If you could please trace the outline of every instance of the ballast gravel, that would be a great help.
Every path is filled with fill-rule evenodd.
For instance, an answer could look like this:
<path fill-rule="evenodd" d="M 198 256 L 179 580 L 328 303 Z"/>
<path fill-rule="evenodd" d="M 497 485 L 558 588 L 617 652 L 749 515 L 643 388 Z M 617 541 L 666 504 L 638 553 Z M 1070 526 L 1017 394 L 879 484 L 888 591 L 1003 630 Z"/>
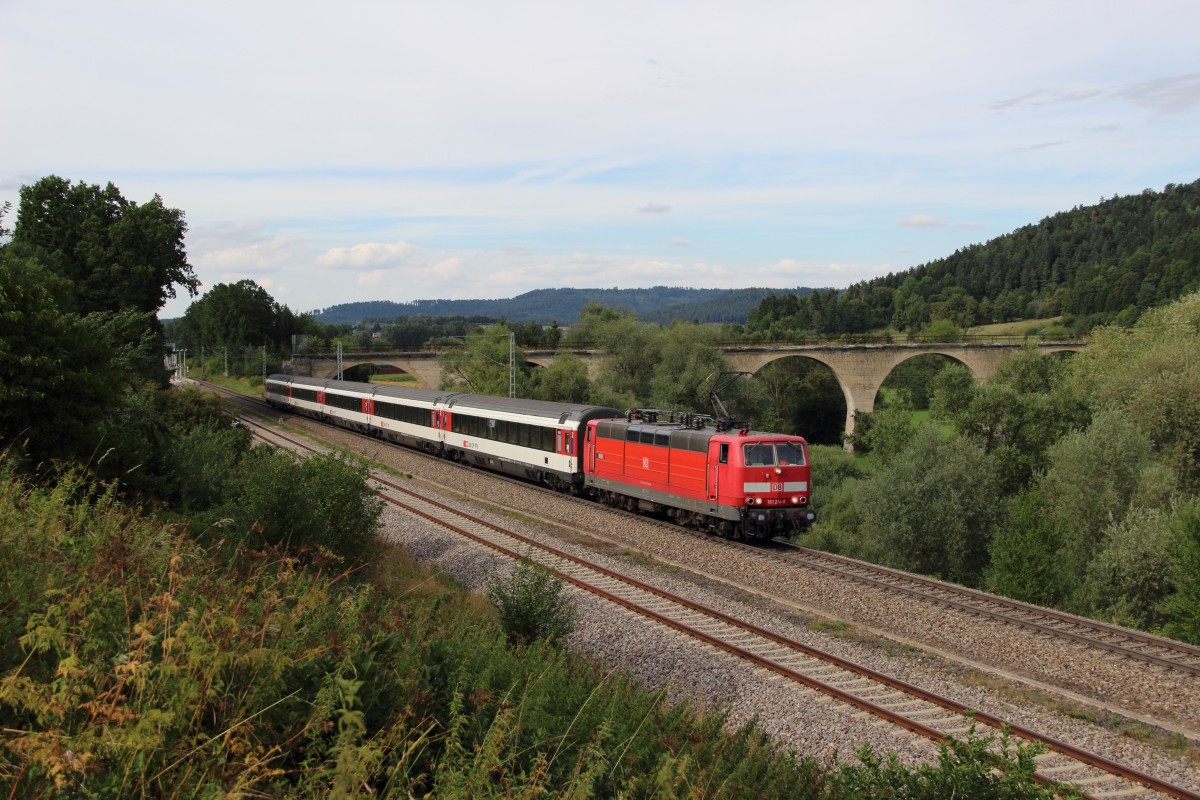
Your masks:
<path fill-rule="evenodd" d="M 314 434 L 424 481 L 457 488 L 480 503 L 471 513 L 661 588 L 963 703 L 1131 766 L 1191 790 L 1200 792 L 1200 768 L 1170 746 L 1192 739 L 1191 753 L 1200 743 L 1200 678 L 1102 654 L 1014 627 L 894 595 L 689 536 L 474 471 L 465 478 L 461 467 L 290 416 L 288 423 L 310 428 Z M 936 758 L 934 745 L 820 694 L 756 670 L 732 656 L 637 617 L 616 606 L 569 587 L 578 612 L 577 626 L 567 645 L 634 675 L 652 690 L 664 689 L 671 700 L 687 699 L 702 708 L 725 710 L 733 726 L 753 719 L 783 747 L 820 757 L 848 760 L 861 745 L 897 753 L 907 764 Z M 511 568 L 501 556 L 388 507 L 383 533 L 404 545 L 413 556 L 436 565 L 475 591 L 485 591 L 489 574 Z M 1015 676 L 1074 693 L 1066 699 L 1016 683 Z M 489 505 L 526 509 L 538 519 L 514 519 L 514 515 L 487 509 Z M 1126 710 L 1133 719 L 1109 725 L 1113 705 Z M 1174 726 L 1174 734 L 1135 718 L 1138 713 Z M 447 491 L 442 497 L 449 505 L 463 501 Z M 589 540 L 588 532 L 625 545 Z M 553 529 L 539 519 L 571 528 Z"/>

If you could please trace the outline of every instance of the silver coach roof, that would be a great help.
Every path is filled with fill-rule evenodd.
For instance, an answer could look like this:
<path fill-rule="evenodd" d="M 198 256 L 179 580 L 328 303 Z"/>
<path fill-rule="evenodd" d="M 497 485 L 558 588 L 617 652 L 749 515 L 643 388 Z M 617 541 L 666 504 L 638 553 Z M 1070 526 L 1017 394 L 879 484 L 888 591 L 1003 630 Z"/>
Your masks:
<path fill-rule="evenodd" d="M 376 398 L 392 398 L 427 403 L 444 402 L 459 393 L 408 387 L 392 386 L 367 383 L 281 374 L 274 374 L 268 377 L 268 382 L 282 383 L 314 389 L 337 390 L 371 395 Z"/>
<path fill-rule="evenodd" d="M 559 403 L 549 401 L 479 395 L 459 395 L 449 400 L 448 408 L 459 410 L 471 410 L 501 412 L 548 418 L 563 421 L 569 420 L 580 421 L 600 417 L 624 417 L 624 413 L 614 408 L 576 404 Z"/>
<path fill-rule="evenodd" d="M 626 413 L 613 408 L 538 400 L 477 395 L 454 392 L 392 386 L 279 374 L 269 376 L 267 380 L 317 389 L 330 389 L 372 394 L 376 398 L 393 398 L 428 403 L 442 402 L 447 408 L 461 411 L 502 412 L 560 420 L 584 421 L 596 418 L 624 418 Z"/>

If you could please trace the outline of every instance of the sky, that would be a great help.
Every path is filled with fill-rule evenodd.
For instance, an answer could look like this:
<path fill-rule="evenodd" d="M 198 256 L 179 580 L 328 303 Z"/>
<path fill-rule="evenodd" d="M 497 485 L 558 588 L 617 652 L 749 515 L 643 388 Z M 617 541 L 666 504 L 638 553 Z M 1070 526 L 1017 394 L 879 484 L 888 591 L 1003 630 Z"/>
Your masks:
<path fill-rule="evenodd" d="M 0 0 L 0 202 L 13 202 L 6 226 L 16 223 L 20 188 L 48 175 L 116 188 L 138 204 L 157 196 L 187 216 L 187 255 L 203 291 L 249 278 L 297 313 L 356 301 L 507 298 L 538 288 L 739 287 L 838 287 L 923 264 L 1074 207 L 1200 178 L 1200 3 L 1195 0 L 989 0 L 587 2 L 215 0 L 200 2 Z M 193 299 L 181 290 L 159 316 L 180 317 Z"/>

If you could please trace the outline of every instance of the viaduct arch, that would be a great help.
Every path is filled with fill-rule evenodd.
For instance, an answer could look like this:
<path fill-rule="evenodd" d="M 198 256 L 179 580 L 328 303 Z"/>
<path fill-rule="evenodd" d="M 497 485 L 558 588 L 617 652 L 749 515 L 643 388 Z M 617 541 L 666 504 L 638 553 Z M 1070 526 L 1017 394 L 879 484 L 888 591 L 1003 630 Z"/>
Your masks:
<path fill-rule="evenodd" d="M 855 411 L 871 412 L 880 386 L 894 368 L 904 361 L 920 355 L 933 354 L 945 356 L 966 366 L 978 381 L 985 381 L 995 373 L 1002 361 L 1026 347 L 1025 342 L 977 342 L 898 344 L 737 345 L 720 346 L 734 369 L 755 374 L 771 361 L 792 357 L 808 358 L 828 366 L 844 394 L 847 410 L 845 433 L 853 433 Z M 421 387 L 436 388 L 442 378 L 436 350 L 356 354 L 342 354 L 342 369 L 368 363 L 392 365 L 414 376 Z M 563 352 L 572 352 L 587 364 L 589 379 L 596 379 L 604 352 L 595 350 L 547 350 L 525 352 L 525 362 L 547 367 Z M 292 368 L 296 374 L 329 378 L 337 375 L 337 361 L 326 356 L 293 355 Z M 1032 343 L 1041 353 L 1083 350 L 1085 343 L 1081 341 Z"/>
<path fill-rule="evenodd" d="M 993 375 L 1005 359 L 1022 350 L 1024 344 L 1002 343 L 930 343 L 932 344 L 826 345 L 771 347 L 722 348 L 735 370 L 756 373 L 772 361 L 790 357 L 802 357 L 812 359 L 829 367 L 845 397 L 847 414 L 844 431 L 848 435 L 854 432 L 855 411 L 872 412 L 876 396 L 883 382 L 897 366 L 908 359 L 927 354 L 943 355 L 966 366 L 978 382 L 985 381 Z M 1035 345 L 1041 353 L 1082 350 L 1084 342 L 1046 342 Z"/>

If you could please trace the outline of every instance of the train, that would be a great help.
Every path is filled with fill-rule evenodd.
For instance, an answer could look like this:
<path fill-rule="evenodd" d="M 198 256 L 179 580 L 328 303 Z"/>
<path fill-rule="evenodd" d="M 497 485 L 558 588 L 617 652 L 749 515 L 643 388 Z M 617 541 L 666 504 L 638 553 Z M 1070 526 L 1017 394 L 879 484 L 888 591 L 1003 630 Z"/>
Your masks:
<path fill-rule="evenodd" d="M 611 407 L 492 396 L 276 374 L 265 381 L 264 397 L 268 405 L 484 469 L 504 473 L 627 510 L 666 516 L 680 525 L 730 538 L 765 539 L 805 532 L 817 518 L 812 508 L 808 448 L 804 437 L 755 431 L 704 416 L 647 409 L 619 410 Z"/>

